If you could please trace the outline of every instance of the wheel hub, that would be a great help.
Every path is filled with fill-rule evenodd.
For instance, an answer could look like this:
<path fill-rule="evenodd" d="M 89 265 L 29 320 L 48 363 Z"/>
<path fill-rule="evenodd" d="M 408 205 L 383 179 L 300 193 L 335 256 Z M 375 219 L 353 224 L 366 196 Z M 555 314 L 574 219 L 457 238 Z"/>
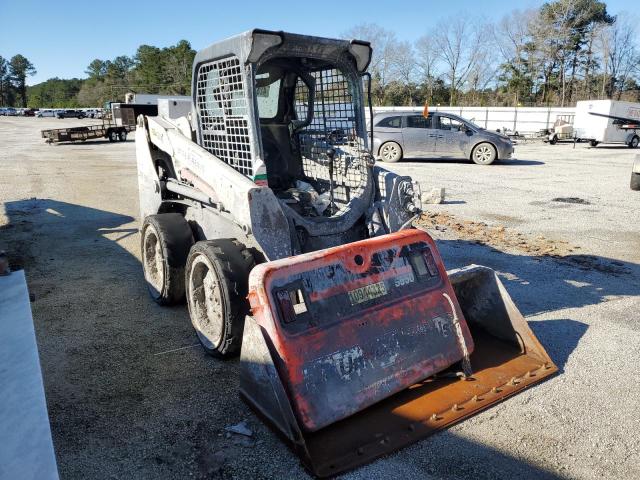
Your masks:
<path fill-rule="evenodd" d="M 224 325 L 224 308 L 219 280 L 215 271 L 208 261 L 201 254 L 193 263 L 189 277 L 188 292 L 188 299 L 191 309 L 191 317 L 198 335 L 207 348 L 215 348 L 221 341 Z"/>
<path fill-rule="evenodd" d="M 158 294 L 162 291 L 164 274 L 164 262 L 162 256 L 162 252 L 157 234 L 153 228 L 149 226 L 145 233 L 143 253 L 143 261 L 145 277 L 147 281 Z"/>

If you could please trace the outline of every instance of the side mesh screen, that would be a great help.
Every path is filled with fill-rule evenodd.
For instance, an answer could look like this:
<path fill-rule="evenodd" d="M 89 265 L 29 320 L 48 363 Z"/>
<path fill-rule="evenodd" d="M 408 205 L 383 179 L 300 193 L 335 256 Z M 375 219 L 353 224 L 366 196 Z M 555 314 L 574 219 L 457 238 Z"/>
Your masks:
<path fill-rule="evenodd" d="M 197 75 L 197 83 L 196 102 L 199 113 L 200 128 L 203 148 L 219 158 L 241 173 L 249 177 L 253 176 L 252 153 L 249 126 L 249 111 L 247 103 L 246 88 L 242 68 L 237 57 L 233 56 L 206 63 L 199 67 Z"/>
<path fill-rule="evenodd" d="M 315 97 L 312 123 L 299 132 L 303 169 L 305 176 L 312 181 L 320 192 L 328 191 L 329 187 L 329 162 L 326 153 L 328 148 L 335 148 L 333 181 L 335 200 L 340 214 L 354 196 L 359 196 L 366 186 L 367 174 L 365 162 L 362 157 L 363 141 L 358 135 L 352 92 L 348 81 L 341 71 L 335 68 L 331 68 L 314 72 L 310 72 L 315 81 Z M 299 78 L 296 85 L 295 108 L 298 119 L 306 119 L 308 106 L 304 100 L 308 98 L 308 86 Z"/>

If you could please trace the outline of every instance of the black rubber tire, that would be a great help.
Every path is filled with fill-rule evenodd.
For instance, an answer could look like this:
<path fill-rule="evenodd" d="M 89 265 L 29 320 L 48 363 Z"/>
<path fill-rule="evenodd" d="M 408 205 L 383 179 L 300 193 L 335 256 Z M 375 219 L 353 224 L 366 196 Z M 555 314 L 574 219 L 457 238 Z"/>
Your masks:
<path fill-rule="evenodd" d="M 554 135 L 549 141 L 549 144 L 554 145 L 556 144 L 558 139 L 557 140 L 557 136 Z"/>
<path fill-rule="evenodd" d="M 475 163 L 479 165 L 489 165 L 493 163 L 497 160 L 497 151 L 495 147 L 491 144 L 487 142 L 483 142 L 476 145 L 473 149 L 471 153 L 471 160 Z M 485 152 L 485 148 L 488 154 L 486 155 L 480 152 Z"/>
<path fill-rule="evenodd" d="M 107 135 L 110 142 L 115 142 L 118 140 L 118 136 L 117 131 L 112 129 L 107 132 Z"/>
<path fill-rule="evenodd" d="M 395 163 L 401 160 L 403 156 L 403 152 L 401 146 L 397 142 L 389 141 L 381 145 L 379 152 L 380 160 L 387 163 Z M 388 149 L 390 154 L 385 153 Z"/>
<path fill-rule="evenodd" d="M 122 142 L 126 141 L 127 137 L 127 132 L 123 130 L 118 133 L 118 140 Z"/>
<path fill-rule="evenodd" d="M 189 254 L 185 271 L 185 280 L 187 300 L 191 321 L 200 342 L 207 353 L 218 358 L 226 358 L 238 354 L 241 348 L 245 317 L 251 310 L 247 299 L 249 274 L 255 265 L 255 259 L 249 250 L 240 242 L 234 239 L 215 239 L 217 240 L 200 241 L 194 244 Z M 212 271 L 219 290 L 218 301 L 221 308 L 221 320 L 213 326 L 214 331 L 203 331 L 200 317 L 205 314 L 207 321 L 211 322 L 206 298 L 210 292 L 206 292 L 204 268 L 207 272 Z M 214 298 L 213 293 L 209 298 L 209 303 Z M 203 281 L 200 289 L 199 280 Z"/>
<path fill-rule="evenodd" d="M 164 213 L 146 217 L 141 232 L 141 254 L 145 281 L 152 299 L 160 305 L 171 305 L 182 303 L 185 298 L 184 272 L 188 254 L 194 242 L 193 234 L 188 223 L 180 213 Z M 155 262 L 149 257 L 154 253 Z M 157 240 L 153 240 L 150 236 L 155 236 Z M 158 271 L 161 266 L 162 272 Z"/>
<path fill-rule="evenodd" d="M 591 147 L 596 147 L 599 143 L 598 141 L 594 140 L 590 140 L 589 142 Z"/>
<path fill-rule="evenodd" d="M 640 137 L 639 137 L 636 135 L 634 135 L 630 141 L 628 145 L 629 148 L 637 148 L 640 143 Z"/>
<path fill-rule="evenodd" d="M 640 191 L 640 173 L 638 173 L 632 172 L 631 176 L 630 185 L 631 190 L 638 191 Z"/>

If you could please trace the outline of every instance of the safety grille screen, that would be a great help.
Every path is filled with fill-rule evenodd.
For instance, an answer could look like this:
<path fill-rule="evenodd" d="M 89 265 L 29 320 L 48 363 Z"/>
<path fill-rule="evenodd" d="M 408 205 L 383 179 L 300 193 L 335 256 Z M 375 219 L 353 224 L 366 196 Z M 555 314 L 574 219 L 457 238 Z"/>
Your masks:
<path fill-rule="evenodd" d="M 349 83 L 340 70 L 333 68 L 310 73 L 315 80 L 315 97 L 312 122 L 299 133 L 300 145 L 304 175 L 316 183 L 316 187 L 323 191 L 329 190 L 329 160 L 326 153 L 328 148 L 333 148 L 335 152 L 333 171 L 334 197 L 340 213 L 354 196 L 358 196 L 366 185 L 367 173 L 365 162 L 362 156 L 363 142 L 358 135 L 359 130 L 357 125 L 352 93 Z M 296 99 L 295 105 L 297 118 L 303 121 L 308 115 L 308 86 L 299 78 L 297 82 L 295 95 Z"/>
<path fill-rule="evenodd" d="M 253 176 L 252 156 L 249 125 L 249 112 L 242 68 L 237 57 L 233 56 L 204 64 L 198 69 L 196 100 L 199 113 L 200 129 L 203 147 L 238 171 L 248 176 Z"/>

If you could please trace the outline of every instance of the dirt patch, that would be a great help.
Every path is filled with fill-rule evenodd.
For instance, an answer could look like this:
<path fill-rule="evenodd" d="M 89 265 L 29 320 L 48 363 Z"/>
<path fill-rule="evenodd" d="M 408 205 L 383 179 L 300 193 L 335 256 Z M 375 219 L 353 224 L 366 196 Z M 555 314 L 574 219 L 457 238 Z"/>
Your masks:
<path fill-rule="evenodd" d="M 571 253 L 580 247 L 569 245 L 566 241 L 548 239 L 542 235 L 532 238 L 501 225 L 491 226 L 486 223 L 467 220 L 460 220 L 449 214 L 441 212 L 424 214 L 418 222 L 422 226 L 440 231 L 447 231 L 455 233 L 458 238 L 473 241 L 479 244 L 484 244 L 501 249 L 507 248 L 514 249 L 533 255 L 563 256 Z"/>
<path fill-rule="evenodd" d="M 483 245 L 487 245 L 499 250 L 512 249 L 531 255 L 551 258 L 561 263 L 587 271 L 594 270 L 607 274 L 618 275 L 629 273 L 627 269 L 622 262 L 606 260 L 595 256 L 573 253 L 581 248 L 565 241 L 549 239 L 543 236 L 531 237 L 500 225 L 491 226 L 486 223 L 467 220 L 460 220 L 449 214 L 442 212 L 423 214 L 417 223 L 425 228 L 443 232 L 453 233 L 457 238 Z"/>

